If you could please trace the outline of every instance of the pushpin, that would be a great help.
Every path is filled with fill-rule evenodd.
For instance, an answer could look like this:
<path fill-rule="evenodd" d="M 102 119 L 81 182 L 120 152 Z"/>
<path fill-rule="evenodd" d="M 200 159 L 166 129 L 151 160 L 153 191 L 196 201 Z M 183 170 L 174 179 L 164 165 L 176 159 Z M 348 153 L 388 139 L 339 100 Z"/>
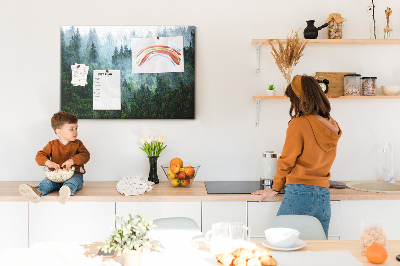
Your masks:
<path fill-rule="evenodd" d="M 107 68 L 106 71 L 107 74 L 109 72 Z"/>
<path fill-rule="evenodd" d="M 159 36 L 157 36 L 157 39 L 159 39 Z"/>
<path fill-rule="evenodd" d="M 77 65 L 77 68 L 80 68 L 80 65 Z"/>

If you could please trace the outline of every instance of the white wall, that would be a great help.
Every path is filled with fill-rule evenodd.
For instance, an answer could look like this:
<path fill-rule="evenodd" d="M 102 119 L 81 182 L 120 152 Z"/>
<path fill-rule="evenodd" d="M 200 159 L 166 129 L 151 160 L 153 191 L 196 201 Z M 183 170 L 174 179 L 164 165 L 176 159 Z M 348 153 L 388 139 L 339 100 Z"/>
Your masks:
<path fill-rule="evenodd" d="M 37 151 L 55 136 L 50 126 L 50 118 L 60 108 L 60 54 L 59 33 L 61 25 L 192 25 L 196 27 L 196 120 L 79 120 L 79 136 L 91 153 L 91 159 L 87 166 L 86 180 L 118 180 L 123 177 L 149 173 L 146 154 L 138 148 L 140 135 L 166 135 L 168 147 L 161 155 L 159 162 L 166 163 L 175 156 L 189 162 L 202 164 L 197 180 L 255 180 L 259 178 L 261 155 L 264 150 L 281 151 L 287 126 L 289 100 L 261 101 L 260 126 L 255 128 L 255 102 L 252 95 L 264 95 L 268 83 L 275 83 L 279 89 L 278 94 L 283 95 L 284 81 L 266 45 L 261 48 L 261 73 L 255 73 L 255 46 L 250 44 L 252 38 L 284 38 L 294 29 L 305 28 L 306 20 L 315 19 L 317 27 L 322 25 L 330 13 L 339 12 L 346 20 L 344 27 L 344 38 L 369 38 L 370 17 L 365 10 L 370 1 L 365 0 L 309 1 L 233 0 L 209 0 L 193 1 L 171 0 L 125 1 L 121 0 L 105 1 L 2 0 L 0 7 L 0 77 L 0 161 L 2 181 L 21 180 L 39 181 L 44 177 L 42 168 L 36 165 L 34 159 Z M 381 178 L 382 148 L 386 141 L 391 141 L 394 146 L 395 163 L 399 160 L 400 141 L 398 136 L 400 107 L 400 99 L 377 99 L 355 100 L 331 99 L 332 115 L 339 123 L 343 131 L 332 172 L 333 180 L 363 180 Z M 392 45 L 332 46 L 308 46 L 294 74 L 312 74 L 318 71 L 354 71 L 365 76 L 378 76 L 378 85 L 400 84 L 399 44 Z M 384 23 L 384 11 L 388 5 L 393 11 L 394 38 L 400 38 L 400 1 L 376 1 L 377 20 L 381 30 Z M 396 165 L 395 174 L 400 177 L 400 166 Z M 160 168 L 159 174 L 161 181 L 166 179 Z M 320 37 L 327 36 L 325 29 L 320 32 Z"/>

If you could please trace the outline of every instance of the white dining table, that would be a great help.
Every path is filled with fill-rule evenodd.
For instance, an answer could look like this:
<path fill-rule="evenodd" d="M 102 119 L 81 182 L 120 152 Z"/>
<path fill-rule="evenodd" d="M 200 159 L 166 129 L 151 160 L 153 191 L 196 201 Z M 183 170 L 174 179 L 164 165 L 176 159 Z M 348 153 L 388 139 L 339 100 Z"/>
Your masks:
<path fill-rule="evenodd" d="M 28 249 L 12 249 L 6 250 L 0 253 L 0 265 L 5 266 L 46 265 L 68 266 L 73 265 L 92 266 L 90 265 L 113 266 L 119 266 L 119 257 L 109 258 L 98 257 L 97 253 L 102 243 L 98 242 L 88 243 L 49 243 L 36 243 Z M 335 260 L 341 263 L 336 265 L 376 265 L 368 262 L 367 258 L 361 253 L 360 241 L 354 240 L 339 240 L 335 241 L 306 241 L 306 246 L 297 251 L 285 252 L 271 250 L 273 256 L 277 261 L 279 266 L 292 265 L 301 265 L 303 260 L 307 259 L 304 265 L 317 265 L 312 262 L 319 263 L 319 265 L 334 265 Z M 174 250 L 159 252 L 148 252 L 143 254 L 141 266 L 169 265 L 180 266 L 178 265 L 209 266 L 220 266 L 214 255 L 210 254 L 208 249 L 202 242 L 197 249 L 181 247 L 177 246 Z M 396 255 L 400 254 L 400 240 L 389 240 L 387 243 L 388 258 L 383 265 L 400 265 L 400 262 L 396 260 Z M 261 241 L 255 241 L 250 244 L 254 247 L 266 248 Z"/>

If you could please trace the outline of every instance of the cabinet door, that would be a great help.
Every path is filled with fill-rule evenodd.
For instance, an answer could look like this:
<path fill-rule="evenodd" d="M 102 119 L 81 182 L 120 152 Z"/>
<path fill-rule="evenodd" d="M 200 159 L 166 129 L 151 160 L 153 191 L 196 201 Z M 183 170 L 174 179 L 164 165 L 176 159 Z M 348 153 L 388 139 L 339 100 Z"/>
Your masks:
<path fill-rule="evenodd" d="M 248 202 L 248 225 L 251 229 L 251 235 L 253 239 L 260 238 L 265 238 L 264 231 L 269 228 L 277 213 L 281 203 L 280 201 L 278 202 Z"/>
<path fill-rule="evenodd" d="M 113 218 L 115 214 L 115 202 L 68 202 L 64 205 L 54 202 L 42 202 L 38 204 L 29 203 L 29 247 L 38 242 L 83 242 L 104 241 L 110 234 L 115 225 Z"/>
<path fill-rule="evenodd" d="M 340 240 L 340 214 L 341 216 L 340 210 L 340 206 L 341 202 L 339 201 L 331 201 L 331 217 L 328 234 L 328 240 Z"/>
<path fill-rule="evenodd" d="M 212 224 L 223 221 L 234 222 L 239 222 L 247 224 L 247 203 L 244 201 L 220 201 L 216 202 L 202 202 L 202 232 L 205 233 L 211 229 Z"/>
<path fill-rule="evenodd" d="M 0 211 L 1 215 L 0 224 L 0 252 L 7 249 L 20 248 L 28 248 L 28 202 L 0 202 Z"/>
<path fill-rule="evenodd" d="M 361 221 L 369 219 L 379 219 L 387 221 L 387 240 L 396 240 L 400 239 L 400 229 L 399 225 L 400 215 L 398 211 L 400 208 L 400 200 L 364 200 L 356 201 L 350 200 L 352 201 L 341 201 L 341 240 L 359 240 L 361 233 Z"/>
<path fill-rule="evenodd" d="M 135 215 L 139 214 L 144 215 L 147 220 L 153 220 L 158 218 L 177 217 L 187 217 L 193 219 L 198 225 L 201 229 L 201 202 L 116 202 L 116 214 L 125 218 L 127 218 L 129 214 Z"/>

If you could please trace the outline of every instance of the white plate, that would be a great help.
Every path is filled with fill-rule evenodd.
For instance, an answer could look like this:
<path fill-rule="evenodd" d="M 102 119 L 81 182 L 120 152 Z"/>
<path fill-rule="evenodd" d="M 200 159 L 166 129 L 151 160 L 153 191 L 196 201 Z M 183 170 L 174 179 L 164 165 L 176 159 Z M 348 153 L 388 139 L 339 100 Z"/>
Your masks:
<path fill-rule="evenodd" d="M 276 247 L 272 246 L 266 239 L 262 242 L 263 245 L 271 249 L 279 251 L 292 251 L 300 249 L 306 246 L 306 242 L 300 239 L 297 240 L 294 245 L 288 248 L 284 248 Z"/>

